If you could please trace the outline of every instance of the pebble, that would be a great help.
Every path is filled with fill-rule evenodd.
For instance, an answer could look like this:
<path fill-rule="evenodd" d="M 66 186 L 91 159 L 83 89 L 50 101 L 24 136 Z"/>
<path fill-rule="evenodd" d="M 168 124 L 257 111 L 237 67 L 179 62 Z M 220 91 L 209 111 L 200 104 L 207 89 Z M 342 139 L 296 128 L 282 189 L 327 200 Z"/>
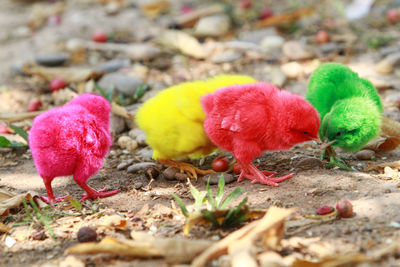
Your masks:
<path fill-rule="evenodd" d="M 125 47 L 124 51 L 129 58 L 134 61 L 141 60 L 147 60 L 155 58 L 161 53 L 161 50 L 157 47 L 151 44 L 145 43 L 146 44 L 136 43 L 134 44 L 130 44 L 126 47 Z"/>
<path fill-rule="evenodd" d="M 144 186 L 143 182 L 139 181 L 137 181 L 133 183 L 133 188 L 137 190 L 142 188 Z"/>
<path fill-rule="evenodd" d="M 260 43 L 261 47 L 263 48 L 265 52 L 269 53 L 273 53 L 280 52 L 285 41 L 281 36 L 275 35 L 270 35 L 272 36 L 267 36 L 262 39 Z"/>
<path fill-rule="evenodd" d="M 137 152 L 136 151 L 136 155 L 144 160 L 150 160 L 152 157 L 153 151 L 150 147 L 146 147 L 142 149 Z"/>
<path fill-rule="evenodd" d="M 309 59 L 314 57 L 314 53 L 305 45 L 300 42 L 296 41 L 289 41 L 285 43 L 284 43 L 282 48 L 283 54 L 289 58 L 289 60 L 302 60 Z"/>
<path fill-rule="evenodd" d="M 110 15 L 115 15 L 119 13 L 121 7 L 119 3 L 117 2 L 110 2 L 105 6 L 105 10 L 106 14 L 112 16 Z"/>
<path fill-rule="evenodd" d="M 82 49 L 86 48 L 85 47 L 83 40 L 74 38 L 72 39 L 70 39 L 67 41 L 65 46 L 67 50 L 72 52 L 75 51 Z"/>
<path fill-rule="evenodd" d="M 305 170 L 313 169 L 317 167 L 321 166 L 322 163 L 320 159 L 313 157 L 306 156 L 302 156 L 302 157 L 297 158 L 293 165 L 294 165 L 295 168 L 299 168 Z"/>
<path fill-rule="evenodd" d="M 99 83 L 98 83 L 100 87 L 107 91 L 109 87 L 110 88 L 113 88 L 118 92 L 128 97 L 130 97 L 134 95 L 138 87 L 143 84 L 143 81 L 135 77 L 128 76 L 122 73 L 115 72 L 104 75 L 100 80 Z"/>
<path fill-rule="evenodd" d="M 106 62 L 97 67 L 95 71 L 98 72 L 113 72 L 117 71 L 122 68 L 127 67 L 129 67 L 131 64 L 131 60 L 127 58 L 119 58 L 109 61 Z"/>
<path fill-rule="evenodd" d="M 231 62 L 238 60 L 242 58 L 242 53 L 233 51 L 228 51 L 230 52 L 226 52 L 219 54 L 218 54 L 212 57 L 211 60 L 213 63 L 218 64 L 224 63 Z"/>
<path fill-rule="evenodd" d="M 130 152 L 132 152 L 138 147 L 138 143 L 134 140 L 128 136 L 122 136 L 118 139 L 117 143 L 121 148 L 126 149 Z"/>
<path fill-rule="evenodd" d="M 44 66 L 51 67 L 60 66 L 62 65 L 69 60 L 69 56 L 67 54 L 63 53 L 55 53 L 53 54 L 41 54 L 35 57 L 35 60 L 37 64 Z"/>
<path fill-rule="evenodd" d="M 185 173 L 181 173 L 179 172 L 175 174 L 175 176 L 176 180 L 181 181 L 186 181 L 189 176 Z"/>
<path fill-rule="evenodd" d="M 281 66 L 281 70 L 286 77 L 290 79 L 295 79 L 299 77 L 302 73 L 302 66 L 297 62 L 289 62 L 282 65 Z"/>
<path fill-rule="evenodd" d="M 138 128 L 135 128 L 129 131 L 129 136 L 133 139 L 135 139 L 137 143 L 141 146 L 142 146 L 146 145 L 146 141 L 145 132 L 142 130 Z"/>
<path fill-rule="evenodd" d="M 116 134 L 120 134 L 120 133 L 124 132 L 125 128 L 126 128 L 126 124 L 125 119 L 119 116 L 112 114 L 111 113 L 110 120 L 110 129 L 112 133 Z"/>
<path fill-rule="evenodd" d="M 170 166 L 164 170 L 163 173 L 165 179 L 168 180 L 175 180 L 175 176 L 179 171 L 180 170 L 174 167 Z"/>
<path fill-rule="evenodd" d="M 151 167 L 156 167 L 156 164 L 151 162 L 141 162 L 143 163 L 139 163 L 129 166 L 127 170 L 128 173 L 135 173 L 139 171 L 145 170 Z"/>
<path fill-rule="evenodd" d="M 274 85 L 278 87 L 283 87 L 284 83 L 285 84 L 287 79 L 286 76 L 279 68 L 275 67 L 270 68 L 268 65 L 268 69 L 266 66 L 265 70 L 269 75 L 269 81 Z"/>
<path fill-rule="evenodd" d="M 117 170 L 123 170 L 125 169 L 133 163 L 134 159 L 130 159 L 130 160 L 122 162 L 117 166 Z"/>
<path fill-rule="evenodd" d="M 198 36 L 204 36 L 219 37 L 226 34 L 229 30 L 230 26 L 230 20 L 228 16 L 224 15 L 212 15 L 214 16 L 209 16 L 201 18 L 196 24 L 194 28 L 194 34 Z"/>
<path fill-rule="evenodd" d="M 375 152 L 372 150 L 367 149 L 359 151 L 355 154 L 355 155 L 357 159 L 362 160 L 370 160 L 374 158 L 375 156 Z"/>
<path fill-rule="evenodd" d="M 377 63 L 377 64 L 375 68 L 378 73 L 383 74 L 388 74 L 392 73 L 394 68 L 393 63 L 385 59 L 384 59 Z"/>
<path fill-rule="evenodd" d="M 258 30 L 246 32 L 244 31 L 239 34 L 239 39 L 243 41 L 250 42 L 258 44 L 260 44 L 261 40 L 268 36 L 273 36 L 277 35 L 276 29 L 273 27 L 269 27 L 267 28 L 266 28 Z"/>
<path fill-rule="evenodd" d="M 228 184 L 233 182 L 237 179 L 231 174 L 218 172 L 216 173 L 214 173 L 203 176 L 202 179 L 205 184 L 207 184 L 209 178 L 210 180 L 210 185 L 214 185 L 218 184 L 218 182 L 222 174 L 224 176 L 225 184 Z"/>

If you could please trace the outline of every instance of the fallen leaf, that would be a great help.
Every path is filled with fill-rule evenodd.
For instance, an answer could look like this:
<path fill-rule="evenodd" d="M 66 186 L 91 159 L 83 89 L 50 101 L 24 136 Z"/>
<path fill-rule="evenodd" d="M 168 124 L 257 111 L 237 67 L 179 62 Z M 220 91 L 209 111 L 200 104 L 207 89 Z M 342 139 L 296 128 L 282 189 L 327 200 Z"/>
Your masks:
<path fill-rule="evenodd" d="M 379 164 L 370 163 L 370 164 L 367 168 L 368 171 L 372 170 L 383 171 L 384 171 L 385 167 L 389 167 L 393 169 L 397 169 L 400 170 L 400 159 L 399 161 L 387 162 Z"/>
<path fill-rule="evenodd" d="M 220 4 L 216 4 L 214 5 L 208 6 L 180 16 L 173 20 L 173 24 L 183 28 L 193 27 L 197 22 L 200 18 L 224 12 L 224 6 Z"/>
<path fill-rule="evenodd" d="M 350 254 L 336 255 L 333 257 L 324 258 L 318 261 L 312 261 L 301 259 L 296 259 L 293 264 L 292 266 L 295 267 L 319 267 L 340 266 L 354 266 L 358 263 L 362 263 L 370 261 L 371 260 L 367 257 L 361 254 L 357 253 L 354 253 Z"/>
<path fill-rule="evenodd" d="M 396 137 L 389 137 L 391 136 L 385 137 L 380 136 L 370 141 L 363 149 L 370 149 L 370 150 L 386 152 L 391 151 L 397 148 L 400 143 L 400 139 Z"/>
<path fill-rule="evenodd" d="M 141 12 L 148 17 L 153 18 L 157 17 L 168 10 L 170 6 L 170 2 L 164 0 L 160 0 L 158 1 L 151 1 L 150 3 L 142 5 L 140 8 Z"/>
<path fill-rule="evenodd" d="M 163 33 L 159 38 L 160 43 L 165 46 L 180 50 L 184 54 L 191 56 L 198 59 L 202 59 L 206 57 L 206 52 L 204 47 L 197 39 L 182 31 L 172 30 L 168 30 Z"/>
<path fill-rule="evenodd" d="M 305 8 L 301 8 L 289 13 L 279 14 L 273 16 L 257 22 L 255 24 L 256 27 L 268 27 L 297 20 L 305 16 L 309 16 L 315 12 L 315 7 L 309 7 Z"/>
<path fill-rule="evenodd" d="M 0 202 L 0 216 L 4 216 L 8 215 L 10 209 L 17 208 L 22 204 L 23 199 L 27 200 L 33 197 L 37 202 L 43 202 L 37 205 L 42 207 L 44 202 L 40 200 L 37 193 L 33 192 L 29 192 L 15 195 L 16 194 L 9 193 L 8 199 L 6 196 L 8 192 L 3 191 L 2 189 L 2 199 Z"/>
<path fill-rule="evenodd" d="M 56 67 L 42 67 L 37 65 L 31 64 L 25 64 L 23 67 L 23 71 L 28 74 L 38 76 L 45 80 L 49 82 L 56 77 L 64 79 L 68 83 L 85 81 L 95 77 L 98 75 L 90 68 L 78 68 Z"/>
<path fill-rule="evenodd" d="M 193 260 L 192 265 L 194 267 L 201 267 L 206 265 L 206 263 L 224 254 L 228 253 L 230 246 L 232 251 L 237 251 L 238 247 L 235 243 L 240 242 L 243 246 L 249 246 L 249 244 L 253 244 L 257 239 L 263 239 L 263 244 L 270 248 L 275 248 L 279 243 L 284 230 L 284 220 L 294 211 L 291 209 L 283 209 L 272 206 L 268 210 L 262 219 L 253 222 L 228 235 L 228 236 L 208 248 L 201 254 Z M 246 251 L 246 247 L 242 248 Z"/>
<path fill-rule="evenodd" d="M 130 114 L 125 108 L 119 105 L 114 102 L 112 102 L 111 105 L 111 112 L 115 115 L 125 118 L 129 119 L 133 119 L 134 117 L 134 115 Z"/>
<path fill-rule="evenodd" d="M 8 231 L 11 227 L 2 223 L 1 221 L 0 223 L 0 232 L 4 233 L 8 232 Z"/>
<path fill-rule="evenodd" d="M 45 111 L 37 111 L 35 112 L 25 112 L 16 114 L 12 113 L 0 113 L 0 121 L 4 121 L 8 123 L 10 123 L 24 120 L 31 119 L 44 112 Z"/>
<path fill-rule="evenodd" d="M 118 229 L 123 230 L 127 229 L 127 220 L 120 216 L 116 214 L 112 215 L 103 217 L 100 223 L 101 226 L 110 227 L 114 227 Z"/>

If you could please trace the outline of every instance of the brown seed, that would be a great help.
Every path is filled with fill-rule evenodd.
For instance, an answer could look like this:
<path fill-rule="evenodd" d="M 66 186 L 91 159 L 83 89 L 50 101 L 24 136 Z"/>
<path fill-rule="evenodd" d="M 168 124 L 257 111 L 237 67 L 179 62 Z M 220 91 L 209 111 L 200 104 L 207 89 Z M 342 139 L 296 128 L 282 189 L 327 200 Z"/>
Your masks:
<path fill-rule="evenodd" d="M 342 218 L 348 218 L 352 216 L 353 214 L 353 207 L 352 203 L 348 200 L 339 200 L 336 205 L 336 209 L 337 209 L 339 213 Z"/>
<path fill-rule="evenodd" d="M 169 167 L 163 171 L 163 174 L 166 180 L 174 180 L 175 178 L 175 174 L 180 171 L 176 168 L 171 166 Z"/>
<path fill-rule="evenodd" d="M 80 228 L 77 234 L 78 241 L 82 243 L 83 242 L 92 242 L 96 241 L 97 237 L 97 233 L 96 232 L 93 228 L 85 226 L 85 227 Z"/>
<path fill-rule="evenodd" d="M 184 173 L 177 173 L 176 172 L 175 177 L 178 181 L 186 181 L 188 177 L 188 175 Z"/>

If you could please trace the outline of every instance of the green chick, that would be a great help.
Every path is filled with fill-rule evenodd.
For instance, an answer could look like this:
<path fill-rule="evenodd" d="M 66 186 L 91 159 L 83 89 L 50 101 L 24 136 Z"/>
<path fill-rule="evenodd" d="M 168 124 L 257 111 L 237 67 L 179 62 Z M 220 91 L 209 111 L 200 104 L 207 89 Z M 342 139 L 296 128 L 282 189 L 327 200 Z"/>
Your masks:
<path fill-rule="evenodd" d="M 327 140 L 333 146 L 341 147 L 344 151 L 358 151 L 380 132 L 383 108 L 380 97 L 371 82 L 359 77 L 357 73 L 353 72 L 350 68 L 338 63 L 325 63 L 318 67 L 313 73 L 309 82 L 306 95 L 306 99 L 316 108 L 319 113 L 321 121 L 319 132 L 321 140 Z M 335 153 L 331 147 L 328 147 L 326 151 L 330 157 L 330 165 L 338 166 L 344 169 L 350 168 L 337 158 Z"/>

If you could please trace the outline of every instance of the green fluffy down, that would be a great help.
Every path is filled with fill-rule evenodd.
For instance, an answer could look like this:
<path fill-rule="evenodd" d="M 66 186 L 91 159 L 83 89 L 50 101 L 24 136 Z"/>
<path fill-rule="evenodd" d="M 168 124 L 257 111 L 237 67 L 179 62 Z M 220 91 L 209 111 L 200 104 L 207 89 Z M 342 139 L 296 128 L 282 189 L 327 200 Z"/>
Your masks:
<path fill-rule="evenodd" d="M 307 91 L 306 98 L 319 112 L 321 119 L 320 133 L 321 139 L 326 138 L 330 141 L 336 141 L 335 146 L 338 146 L 348 151 L 357 151 L 365 145 L 373 138 L 377 136 L 380 130 L 383 107 L 379 96 L 376 90 L 370 82 L 361 78 L 347 67 L 341 64 L 335 63 L 326 63 L 317 68 L 312 75 L 309 82 Z"/>

